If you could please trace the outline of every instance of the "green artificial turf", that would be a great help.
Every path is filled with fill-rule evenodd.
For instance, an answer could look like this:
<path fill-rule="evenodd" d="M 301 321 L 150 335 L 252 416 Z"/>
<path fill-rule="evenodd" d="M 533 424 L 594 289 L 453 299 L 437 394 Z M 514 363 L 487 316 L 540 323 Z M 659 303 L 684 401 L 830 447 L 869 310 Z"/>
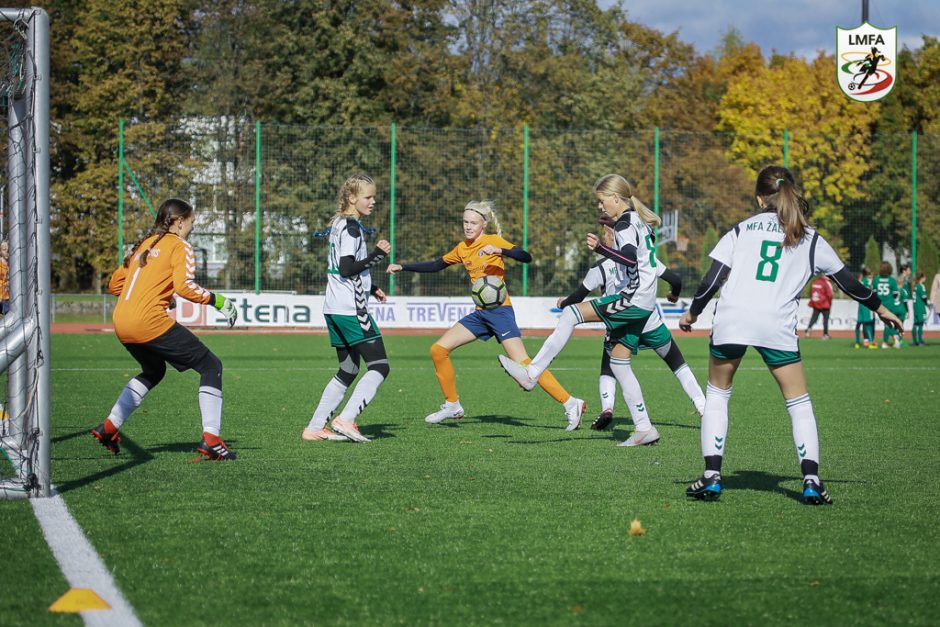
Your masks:
<path fill-rule="evenodd" d="M 803 341 L 801 347 L 821 436 L 822 475 L 836 505 L 812 508 L 799 503 L 801 482 L 787 413 L 775 383 L 754 351 L 748 353 L 735 380 L 721 502 L 688 501 L 684 487 L 701 474 L 698 418 L 669 369 L 650 351 L 633 360 L 651 416 L 663 436 L 658 447 L 616 448 L 632 429 L 621 398 L 613 433 L 586 429 L 596 412 L 600 337 L 575 338 L 553 365 L 558 380 L 590 405 L 583 430 L 566 433 L 563 409 L 539 389 L 525 394 L 498 368 L 496 342 L 470 344 L 452 354 L 466 418 L 430 427 L 422 419 L 443 401 L 427 351 L 434 337 L 387 337 L 392 376 L 358 421 L 372 444 L 303 442 L 299 436 L 337 365 L 325 336 L 203 335 L 225 364 L 223 436 L 240 458 L 232 463 L 190 463 L 200 434 L 196 374 L 171 371 L 125 426 L 121 456 L 111 457 L 86 433 L 105 416 L 136 364 L 111 335 L 58 335 L 53 337 L 53 480 L 142 621 L 147 625 L 212 624 L 798 624 L 935 624 L 940 607 L 939 422 L 940 346 L 878 351 L 854 350 L 848 340 Z M 0 615 L 4 624 L 79 623 L 79 618 L 48 614 L 47 607 L 68 589 L 25 502 L 0 502 L 1 547 L 8 560 L 0 581 Z M 707 376 L 707 339 L 679 337 L 680 345 L 701 384 Z M 641 537 L 627 534 L 634 518 L 647 530 Z M 525 341 L 534 355 L 542 339 Z"/>

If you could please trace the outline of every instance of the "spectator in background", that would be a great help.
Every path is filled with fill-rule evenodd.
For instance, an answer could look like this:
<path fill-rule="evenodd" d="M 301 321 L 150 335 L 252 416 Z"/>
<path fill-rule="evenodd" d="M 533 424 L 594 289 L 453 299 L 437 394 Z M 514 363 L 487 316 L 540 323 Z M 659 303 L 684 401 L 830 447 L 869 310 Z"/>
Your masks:
<path fill-rule="evenodd" d="M 811 289 L 809 306 L 813 311 L 807 328 L 804 335 L 809 338 L 812 329 L 821 314 L 823 318 L 823 334 L 822 339 L 825 340 L 831 339 L 828 333 L 830 312 L 832 304 L 833 291 L 829 278 L 824 275 L 820 275 L 811 285 Z"/>
<path fill-rule="evenodd" d="M 9 271 L 8 256 L 9 258 L 9 246 L 7 240 L 0 242 L 0 315 L 4 316 L 9 312 L 10 306 Z"/>

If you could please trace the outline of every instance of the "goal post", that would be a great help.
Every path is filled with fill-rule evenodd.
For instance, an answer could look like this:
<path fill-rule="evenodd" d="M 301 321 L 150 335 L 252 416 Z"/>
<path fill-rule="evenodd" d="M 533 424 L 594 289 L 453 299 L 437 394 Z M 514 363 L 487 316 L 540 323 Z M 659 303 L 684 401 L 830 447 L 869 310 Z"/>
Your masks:
<path fill-rule="evenodd" d="M 0 326 L 0 372 L 6 373 L 6 398 L 0 418 L 0 448 L 7 464 L 0 476 L 0 499 L 50 495 L 51 396 L 50 375 L 50 304 L 51 270 L 49 126 L 49 20 L 46 12 L 38 8 L 0 9 L 0 39 L 3 43 L 2 74 L 0 78 L 0 105 L 7 116 L 4 193 L 6 202 L 5 233 L 9 256 L 6 271 L 9 289 L 8 304 Z"/>

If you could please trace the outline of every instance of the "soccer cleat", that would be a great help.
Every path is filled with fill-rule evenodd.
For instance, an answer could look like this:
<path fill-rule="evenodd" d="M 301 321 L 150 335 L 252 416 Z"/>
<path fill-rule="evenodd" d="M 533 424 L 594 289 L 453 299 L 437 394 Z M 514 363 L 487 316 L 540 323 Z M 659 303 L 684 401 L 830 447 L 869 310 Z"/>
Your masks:
<path fill-rule="evenodd" d="M 454 402 L 445 401 L 441 406 L 439 410 L 426 416 L 425 421 L 431 424 L 437 424 L 442 422 L 447 419 L 459 419 L 464 417 L 464 411 L 458 400 Z"/>
<path fill-rule="evenodd" d="M 721 476 L 718 474 L 706 479 L 704 475 L 689 486 L 686 491 L 687 496 L 701 500 L 712 501 L 716 501 L 720 499 L 722 489 L 721 482 Z"/>
<path fill-rule="evenodd" d="M 634 431 L 628 439 L 618 444 L 619 447 L 625 447 L 646 446 L 655 445 L 660 440 L 660 435 L 654 425 L 649 430 L 643 431 Z"/>
<path fill-rule="evenodd" d="M 234 461 L 237 457 L 235 453 L 228 449 L 227 445 L 220 438 L 217 444 L 209 445 L 205 439 L 202 439 L 196 451 L 206 457 L 208 461 Z"/>
<path fill-rule="evenodd" d="M 325 428 L 315 431 L 305 428 L 302 434 L 302 439 L 306 441 L 346 441 L 350 439 L 343 435 L 336 433 L 325 426 Z"/>
<path fill-rule="evenodd" d="M 112 434 L 108 434 L 105 429 L 104 422 L 96 427 L 90 432 L 101 445 L 114 455 L 117 455 L 120 451 L 119 443 L 121 442 L 120 432 L 117 431 Z"/>
<path fill-rule="evenodd" d="M 802 498 L 803 503 L 809 505 L 830 505 L 834 503 L 832 499 L 821 482 L 817 483 L 811 479 L 805 479 L 804 484 Z"/>
<path fill-rule="evenodd" d="M 580 426 L 582 416 L 586 409 L 586 402 L 581 399 L 576 398 L 572 396 L 565 404 L 565 411 L 568 423 L 565 430 L 570 431 L 577 430 Z"/>
<path fill-rule="evenodd" d="M 591 427 L 592 430 L 605 430 L 612 424 L 613 416 L 613 410 L 608 409 L 601 412 L 596 419 L 592 422 Z"/>
<path fill-rule="evenodd" d="M 511 359 L 505 355 L 499 355 L 498 358 L 501 365 L 506 372 L 526 391 L 531 391 L 537 384 L 537 380 L 532 380 L 529 374 L 527 367 Z"/>
<path fill-rule="evenodd" d="M 854 347 L 855 349 L 859 349 L 860 348 L 860 344 L 856 343 L 855 342 Z"/>
<path fill-rule="evenodd" d="M 371 441 L 360 432 L 357 423 L 350 423 L 343 421 L 338 418 L 334 418 L 331 423 L 331 427 L 333 431 L 342 435 L 357 443 L 367 443 Z"/>

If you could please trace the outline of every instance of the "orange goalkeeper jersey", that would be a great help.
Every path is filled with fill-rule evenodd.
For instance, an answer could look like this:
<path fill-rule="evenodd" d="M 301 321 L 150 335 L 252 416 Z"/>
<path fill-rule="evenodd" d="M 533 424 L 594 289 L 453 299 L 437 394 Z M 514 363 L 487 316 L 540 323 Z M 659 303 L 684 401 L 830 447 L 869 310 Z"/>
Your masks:
<path fill-rule="evenodd" d="M 488 275 L 496 276 L 502 279 L 505 273 L 505 265 L 502 255 L 481 255 L 480 250 L 490 244 L 497 247 L 507 249 L 514 248 L 512 244 L 498 235 L 492 234 L 483 234 L 475 242 L 469 243 L 465 240 L 461 242 L 450 251 L 443 256 L 443 261 L 449 265 L 460 263 L 464 265 L 469 275 L 471 284 L 479 278 Z M 511 303 L 508 294 L 503 305 L 508 307 Z"/>
<path fill-rule="evenodd" d="M 119 298 L 113 314 L 116 335 L 122 343 L 144 343 L 157 338 L 171 328 L 175 321 L 166 313 L 174 294 L 196 303 L 208 304 L 212 294 L 194 282 L 195 260 L 191 245 L 173 233 L 167 233 L 156 244 L 157 234 L 145 239 L 135 251 L 127 267 L 121 266 L 113 274 L 109 283 L 109 291 Z M 145 267 L 140 267 L 140 254 L 152 246 Z"/>

